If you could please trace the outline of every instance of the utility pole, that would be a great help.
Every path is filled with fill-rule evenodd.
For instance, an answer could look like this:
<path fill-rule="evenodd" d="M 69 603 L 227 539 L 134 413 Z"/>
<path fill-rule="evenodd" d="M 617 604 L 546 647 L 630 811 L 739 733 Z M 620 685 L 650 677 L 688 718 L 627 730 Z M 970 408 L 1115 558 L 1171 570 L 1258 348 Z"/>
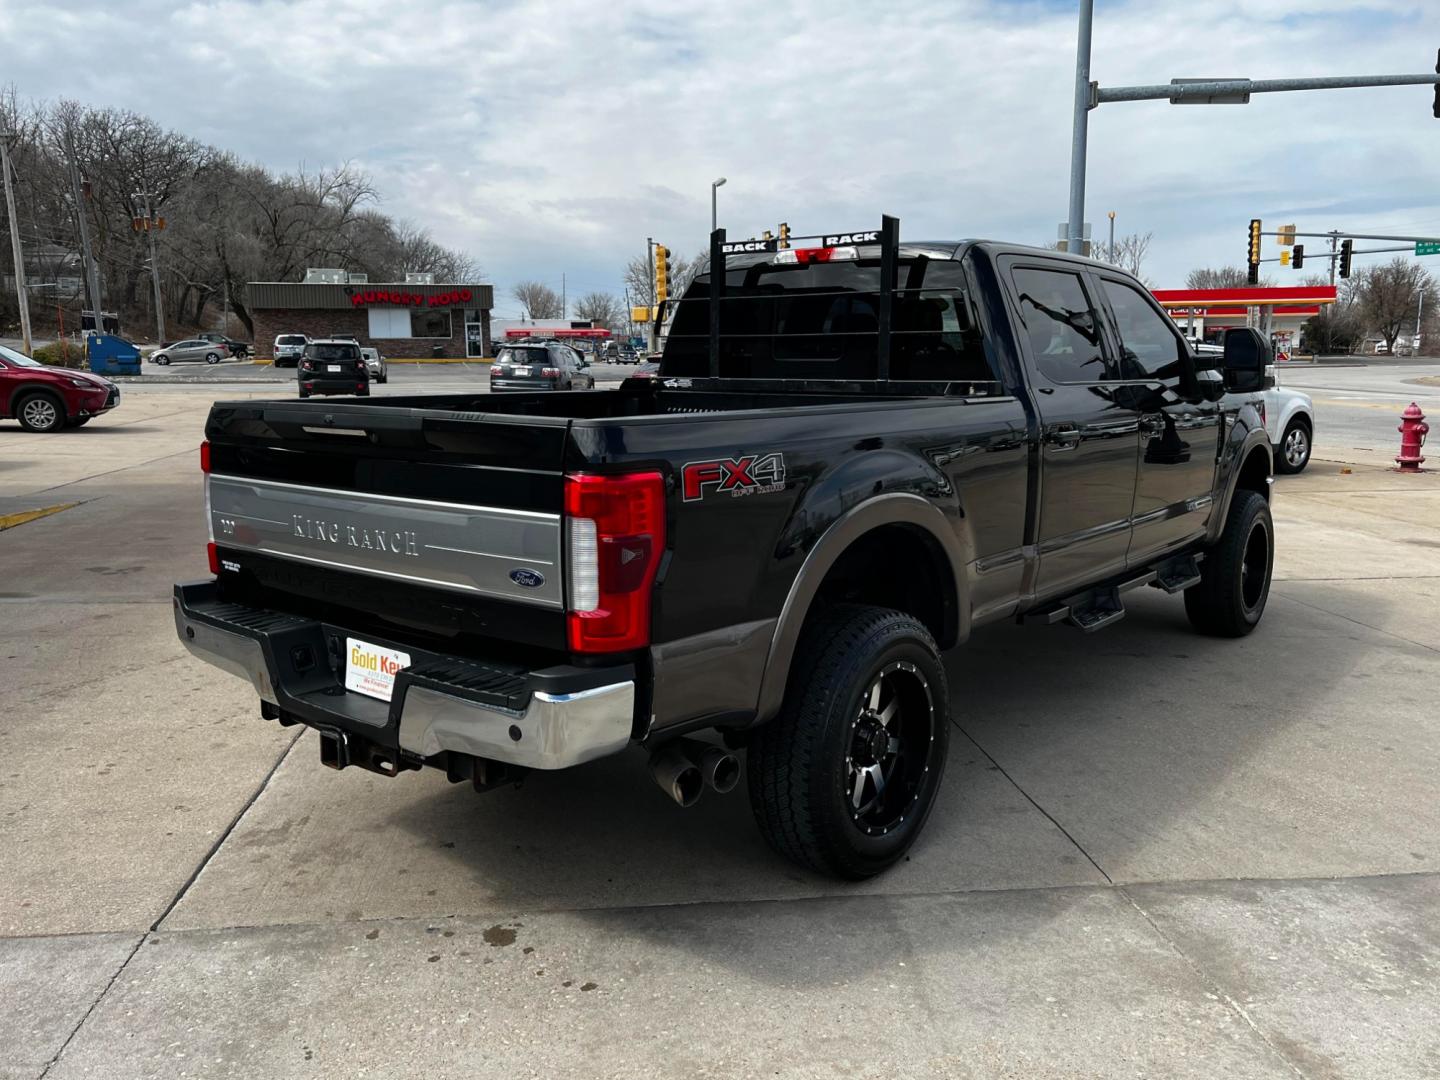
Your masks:
<path fill-rule="evenodd" d="M 155 236 L 158 223 L 153 210 L 152 200 L 156 194 L 149 192 L 136 192 L 134 198 L 144 200 L 145 214 L 145 230 L 147 234 L 150 258 L 157 336 L 157 347 L 165 342 L 165 325 L 160 275 L 156 253 Z"/>
<path fill-rule="evenodd" d="M 17 212 L 13 188 L 8 144 L 14 132 L 0 132 L 0 168 L 4 175 L 4 191 L 7 204 L 9 226 L 14 265 L 14 271 L 23 343 L 23 352 L 28 356 L 32 351 L 32 340 L 28 298 Z"/>
<path fill-rule="evenodd" d="M 561 318 L 563 321 L 566 317 L 567 306 L 566 289 L 566 276 L 562 271 L 562 311 Z"/>
<path fill-rule="evenodd" d="M 1109 223 L 1108 260 L 1111 264 L 1115 264 L 1115 226 L 1116 212 L 1112 210 L 1108 212 Z"/>
<path fill-rule="evenodd" d="M 90 295 L 94 313 L 94 330 L 96 334 L 103 333 L 103 321 L 98 266 L 93 256 L 89 234 L 88 217 L 70 128 L 67 124 L 64 136 L 76 216 L 82 249 L 82 256 L 85 262 Z M 82 343 L 85 341 L 82 322 Z"/>
<path fill-rule="evenodd" d="M 1171 83 L 1121 87 L 1102 87 L 1090 79 L 1091 46 L 1093 22 L 1093 0 L 1080 0 L 1077 39 L 1077 55 L 1067 238 L 1067 250 L 1073 253 L 1083 252 L 1084 212 L 1089 111 L 1107 103 L 1146 100 L 1168 100 L 1173 104 L 1249 104 L 1251 94 L 1309 90 L 1411 85 L 1440 85 L 1440 62 L 1434 74 L 1322 77 L 1257 80 L 1239 78 L 1172 79 Z M 1440 91 L 1433 112 L 1440 119 Z"/>

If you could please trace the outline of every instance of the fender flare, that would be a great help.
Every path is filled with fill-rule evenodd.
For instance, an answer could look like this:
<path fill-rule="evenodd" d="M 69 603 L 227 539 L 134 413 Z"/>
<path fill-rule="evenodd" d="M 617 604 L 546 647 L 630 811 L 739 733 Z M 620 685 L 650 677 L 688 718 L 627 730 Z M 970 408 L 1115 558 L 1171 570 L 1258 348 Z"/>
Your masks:
<path fill-rule="evenodd" d="M 1245 462 L 1249 460 L 1251 454 L 1258 451 L 1264 454 L 1267 464 L 1267 483 L 1273 483 L 1273 449 L 1268 435 L 1263 426 L 1257 426 L 1248 431 L 1238 451 L 1228 458 L 1232 466 L 1225 478 L 1223 494 L 1218 513 L 1213 516 L 1207 536 L 1207 542 L 1213 543 L 1217 540 L 1227 519 Z M 1265 497 L 1269 502 L 1268 492 Z"/>
<path fill-rule="evenodd" d="M 828 572 L 856 540 L 878 527 L 903 523 L 923 530 L 944 551 L 956 588 L 956 642 L 964 641 L 970 632 L 970 612 L 967 568 L 969 560 L 955 527 L 942 511 L 921 496 L 901 491 L 878 495 L 854 507 L 839 517 L 810 549 L 789 590 L 774 629 L 761 680 L 756 717 L 757 724 L 770 720 L 782 706 L 790 668 L 805 619 Z"/>

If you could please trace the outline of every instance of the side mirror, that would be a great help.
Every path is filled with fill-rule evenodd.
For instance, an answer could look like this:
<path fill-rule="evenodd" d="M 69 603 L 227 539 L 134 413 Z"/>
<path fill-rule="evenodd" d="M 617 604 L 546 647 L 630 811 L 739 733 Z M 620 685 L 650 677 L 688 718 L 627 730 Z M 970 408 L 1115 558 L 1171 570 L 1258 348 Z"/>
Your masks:
<path fill-rule="evenodd" d="M 1250 328 L 1232 328 L 1225 332 L 1223 342 L 1223 357 L 1222 364 L 1225 386 L 1232 392 L 1254 392 L 1264 389 L 1266 368 L 1274 364 L 1273 349 L 1258 332 Z"/>

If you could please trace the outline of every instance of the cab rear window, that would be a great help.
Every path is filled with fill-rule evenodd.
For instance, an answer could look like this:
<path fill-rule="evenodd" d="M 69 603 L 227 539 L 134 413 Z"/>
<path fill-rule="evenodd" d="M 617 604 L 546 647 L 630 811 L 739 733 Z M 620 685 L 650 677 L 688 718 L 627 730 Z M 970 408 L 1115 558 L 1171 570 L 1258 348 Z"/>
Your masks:
<path fill-rule="evenodd" d="M 805 265 L 758 265 L 729 271 L 720 313 L 720 373 L 722 377 L 872 379 L 876 375 L 881 305 L 877 260 Z M 901 261 L 891 309 L 891 380 L 991 382 L 997 380 L 966 298 L 966 283 L 961 264 L 948 260 L 917 259 Z M 709 371 L 709 278 L 701 276 L 678 306 L 668 335 L 662 367 L 666 375 L 704 375 Z"/>

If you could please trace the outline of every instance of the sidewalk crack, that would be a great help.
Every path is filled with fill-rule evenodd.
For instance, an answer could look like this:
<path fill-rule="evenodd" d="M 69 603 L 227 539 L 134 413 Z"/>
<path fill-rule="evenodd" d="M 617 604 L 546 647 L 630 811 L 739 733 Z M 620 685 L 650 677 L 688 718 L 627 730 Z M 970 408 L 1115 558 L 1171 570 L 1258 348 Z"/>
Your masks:
<path fill-rule="evenodd" d="M 1125 885 L 1120 885 L 1117 890 L 1160 939 L 1194 974 L 1199 981 L 1208 987 L 1210 992 L 1248 1028 L 1277 1059 L 1301 1080 L 1309 1080 L 1309 1075 L 1280 1047 L 1275 1043 L 1238 1000 L 1231 995 L 1167 935 L 1149 914 L 1136 900 Z"/>
<path fill-rule="evenodd" d="M 1114 881 L 1101 865 L 1059 821 L 1020 786 L 1013 776 L 968 732 L 961 726 L 952 720 L 953 725 L 1029 803 L 1051 823 L 1085 858 L 1104 879 L 1107 884 L 1114 885 Z"/>

